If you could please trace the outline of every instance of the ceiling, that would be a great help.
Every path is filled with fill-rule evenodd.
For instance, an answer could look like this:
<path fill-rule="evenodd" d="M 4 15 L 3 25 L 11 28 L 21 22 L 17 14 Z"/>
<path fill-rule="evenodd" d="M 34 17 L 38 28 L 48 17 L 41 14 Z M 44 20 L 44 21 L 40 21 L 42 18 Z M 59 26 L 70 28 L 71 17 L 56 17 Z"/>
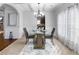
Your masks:
<path fill-rule="evenodd" d="M 8 5 L 13 5 L 14 6 L 18 9 L 22 11 L 32 11 L 36 12 L 38 9 L 38 3 L 11 3 Z M 58 5 L 61 3 L 40 3 L 39 8 L 41 11 L 49 11 L 53 9 Z M 1 3 L 0 6 L 2 5 Z"/>
<path fill-rule="evenodd" d="M 13 6 L 14 5 L 19 9 L 23 11 L 34 11 L 34 12 L 38 11 L 38 3 L 17 3 L 15 4 L 14 2 Z M 53 9 L 58 5 L 61 3 L 40 3 L 39 7 L 41 11 L 49 11 Z"/>
<path fill-rule="evenodd" d="M 53 8 L 57 6 L 59 3 L 40 3 L 39 7 L 41 11 L 49 11 Z M 38 9 L 38 4 L 36 3 L 37 4 L 32 3 L 31 5 L 30 3 L 30 7 L 31 7 L 33 11 L 37 11 Z"/>

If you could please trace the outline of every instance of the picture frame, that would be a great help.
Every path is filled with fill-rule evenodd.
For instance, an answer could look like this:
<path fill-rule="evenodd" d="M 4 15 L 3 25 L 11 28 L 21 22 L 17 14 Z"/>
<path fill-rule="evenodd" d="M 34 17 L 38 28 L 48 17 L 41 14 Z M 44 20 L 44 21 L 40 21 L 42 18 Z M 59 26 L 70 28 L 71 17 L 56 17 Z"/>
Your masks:
<path fill-rule="evenodd" d="M 16 26 L 17 24 L 17 14 L 15 13 L 8 13 L 8 26 Z"/>

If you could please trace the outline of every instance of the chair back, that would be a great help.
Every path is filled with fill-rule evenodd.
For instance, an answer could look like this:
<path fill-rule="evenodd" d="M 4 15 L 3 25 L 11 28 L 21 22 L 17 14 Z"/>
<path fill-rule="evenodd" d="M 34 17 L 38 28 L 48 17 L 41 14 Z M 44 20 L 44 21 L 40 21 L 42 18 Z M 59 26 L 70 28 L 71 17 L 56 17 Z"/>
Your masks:
<path fill-rule="evenodd" d="M 54 27 L 51 33 L 52 38 L 53 37 L 55 30 L 55 29 Z"/>
<path fill-rule="evenodd" d="M 28 37 L 28 33 L 26 29 L 27 28 L 23 28 L 25 36 L 26 36 L 26 40 Z"/>

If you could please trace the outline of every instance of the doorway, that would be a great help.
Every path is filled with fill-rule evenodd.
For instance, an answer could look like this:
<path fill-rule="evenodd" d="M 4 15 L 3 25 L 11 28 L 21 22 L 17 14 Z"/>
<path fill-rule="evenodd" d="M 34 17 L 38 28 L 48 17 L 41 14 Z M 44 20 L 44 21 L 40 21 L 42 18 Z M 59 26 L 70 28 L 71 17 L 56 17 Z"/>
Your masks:
<path fill-rule="evenodd" d="M 45 15 L 43 16 L 38 18 L 37 23 L 38 21 L 37 28 L 43 28 L 44 31 L 45 29 Z"/>
<path fill-rule="evenodd" d="M 3 16 L 0 16 L 0 40 L 3 39 L 4 39 L 4 26 L 3 22 L 4 18 Z"/>

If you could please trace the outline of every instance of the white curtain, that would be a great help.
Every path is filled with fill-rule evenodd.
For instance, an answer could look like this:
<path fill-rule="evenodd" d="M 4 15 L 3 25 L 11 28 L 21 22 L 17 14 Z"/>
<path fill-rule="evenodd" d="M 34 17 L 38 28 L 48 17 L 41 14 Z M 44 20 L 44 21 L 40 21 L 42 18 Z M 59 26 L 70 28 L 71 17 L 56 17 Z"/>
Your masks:
<path fill-rule="evenodd" d="M 68 46 L 73 49 L 74 48 L 74 44 L 75 34 L 75 15 L 76 17 L 75 10 L 75 6 L 73 6 L 69 8 L 69 20 L 68 18 L 70 25 L 67 26 L 70 26 L 70 32 L 69 30 L 70 35 L 69 44 Z"/>
<path fill-rule="evenodd" d="M 67 26 L 67 18 L 68 14 L 67 16 L 68 10 L 66 10 L 62 12 L 58 15 L 58 35 L 62 37 L 66 40 L 65 38 L 69 38 L 66 36 L 68 36 L 67 29 L 68 31 Z M 70 37 L 70 36 L 69 35 L 69 37 Z"/>
<path fill-rule="evenodd" d="M 75 5 L 75 37 L 74 42 L 75 50 L 79 52 L 79 6 L 77 5 Z"/>
<path fill-rule="evenodd" d="M 74 5 L 59 13 L 58 16 L 58 35 L 65 38 L 63 39 L 64 43 L 68 45 L 70 48 L 74 49 L 75 46 L 75 49 L 77 45 L 77 49 L 78 51 L 79 42 L 78 44 L 79 38 L 79 7 L 78 9 L 79 6 L 75 4 Z"/>
<path fill-rule="evenodd" d="M 71 32 L 70 30 L 71 34 L 70 38 L 71 37 L 69 44 L 70 42 L 69 46 L 73 49 L 77 49 L 75 50 L 79 49 L 76 47 L 79 47 L 78 45 L 79 45 L 78 41 L 79 31 L 79 12 L 78 5 L 73 5 L 75 6 L 71 7 L 69 11 L 71 12 L 69 12 L 70 14 L 70 19 L 71 23 L 70 21 L 71 27 Z"/>
<path fill-rule="evenodd" d="M 64 18 L 65 16 L 64 22 L 65 20 L 65 27 L 64 25 L 65 31 L 64 30 L 65 34 L 65 38 L 64 40 L 65 42 L 64 43 L 65 45 L 68 44 L 68 41 L 70 37 L 70 33 L 67 31 L 69 30 L 68 25 L 69 23 L 68 22 L 69 10 L 70 9 L 66 9 L 65 11 L 64 9 L 64 16 L 65 14 Z"/>

